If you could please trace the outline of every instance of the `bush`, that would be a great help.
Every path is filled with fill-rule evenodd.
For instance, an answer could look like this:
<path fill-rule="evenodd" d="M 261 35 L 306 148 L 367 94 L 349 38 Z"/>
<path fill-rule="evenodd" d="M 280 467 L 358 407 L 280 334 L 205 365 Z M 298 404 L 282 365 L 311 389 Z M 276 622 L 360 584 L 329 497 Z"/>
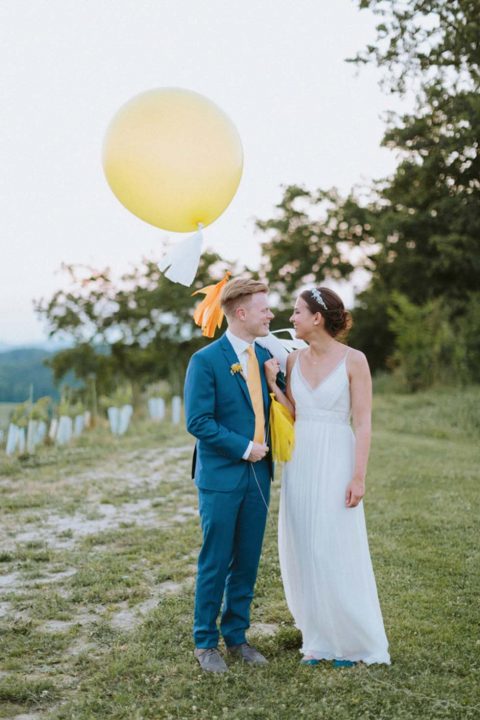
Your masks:
<path fill-rule="evenodd" d="M 421 306 L 417 306 L 405 296 L 394 292 L 389 310 L 390 327 L 395 337 L 395 349 L 391 359 L 391 365 L 394 372 L 402 379 L 409 390 L 415 391 L 437 385 L 461 385 L 477 381 L 480 377 L 478 362 L 480 355 L 480 300 L 475 296 L 467 308 L 450 307 L 443 297 L 432 300 Z"/>

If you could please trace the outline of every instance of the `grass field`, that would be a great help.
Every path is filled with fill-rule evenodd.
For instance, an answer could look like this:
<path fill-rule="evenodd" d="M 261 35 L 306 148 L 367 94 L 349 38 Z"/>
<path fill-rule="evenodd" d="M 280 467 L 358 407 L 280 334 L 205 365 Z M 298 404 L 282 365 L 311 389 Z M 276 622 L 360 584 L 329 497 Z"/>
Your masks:
<path fill-rule="evenodd" d="M 115 440 L 103 429 L 87 435 L 68 449 L 44 448 L 37 457 L 0 461 L 0 718 L 68 720 L 255 719 L 395 720 L 441 718 L 464 720 L 480 718 L 479 552 L 478 485 L 480 418 L 480 387 L 455 392 L 445 390 L 414 395 L 377 395 L 374 412 L 374 441 L 365 503 L 371 550 L 393 665 L 336 670 L 326 663 L 312 669 L 299 666 L 300 639 L 285 605 L 279 573 L 276 538 L 279 480 L 274 485 L 272 508 L 253 608 L 250 638 L 271 661 L 267 667 L 254 669 L 234 663 L 225 677 L 203 675 L 192 656 L 191 623 L 195 560 L 200 540 L 194 489 L 189 478 L 192 440 L 181 430 L 138 422 L 127 437 Z"/>

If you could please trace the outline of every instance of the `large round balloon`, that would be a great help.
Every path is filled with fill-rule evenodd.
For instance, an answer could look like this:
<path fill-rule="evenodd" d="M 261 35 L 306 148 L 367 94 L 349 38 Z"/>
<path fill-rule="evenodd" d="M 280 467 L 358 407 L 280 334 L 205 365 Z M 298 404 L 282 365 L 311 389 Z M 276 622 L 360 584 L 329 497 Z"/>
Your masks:
<path fill-rule="evenodd" d="M 140 218 L 155 226 L 171 231 L 183 232 L 196 230 L 200 224 L 207 227 L 226 209 L 239 185 L 243 164 L 243 153 L 239 134 L 225 113 L 207 98 L 195 92 L 177 88 L 152 89 L 139 95 L 122 106 L 113 119 L 106 134 L 103 155 L 104 170 L 111 189 L 123 205 Z"/>

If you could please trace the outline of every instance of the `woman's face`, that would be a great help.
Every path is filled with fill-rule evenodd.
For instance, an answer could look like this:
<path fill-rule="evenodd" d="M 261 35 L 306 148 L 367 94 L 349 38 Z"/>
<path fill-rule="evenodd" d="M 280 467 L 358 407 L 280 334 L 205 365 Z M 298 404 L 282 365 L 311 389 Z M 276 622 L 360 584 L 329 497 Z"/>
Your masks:
<path fill-rule="evenodd" d="M 300 339 L 306 339 L 312 332 L 316 326 L 318 326 L 319 322 L 317 318 L 318 314 L 312 314 L 306 302 L 300 297 L 298 297 L 292 314 L 290 318 L 290 321 L 293 325 L 296 332 L 296 337 Z"/>

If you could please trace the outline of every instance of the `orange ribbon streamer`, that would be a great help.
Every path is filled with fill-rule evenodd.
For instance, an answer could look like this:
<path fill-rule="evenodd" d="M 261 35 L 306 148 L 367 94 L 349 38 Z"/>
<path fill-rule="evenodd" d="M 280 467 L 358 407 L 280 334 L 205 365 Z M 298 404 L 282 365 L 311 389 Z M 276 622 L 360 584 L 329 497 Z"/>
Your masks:
<path fill-rule="evenodd" d="M 223 279 L 216 284 L 207 286 L 192 293 L 192 296 L 201 293 L 205 294 L 205 297 L 202 301 L 196 308 L 194 312 L 194 320 L 197 325 L 202 328 L 202 335 L 209 338 L 213 338 L 217 327 L 220 328 L 223 320 L 224 314 L 220 302 L 221 291 L 231 276 L 231 272 L 227 271 Z"/>

